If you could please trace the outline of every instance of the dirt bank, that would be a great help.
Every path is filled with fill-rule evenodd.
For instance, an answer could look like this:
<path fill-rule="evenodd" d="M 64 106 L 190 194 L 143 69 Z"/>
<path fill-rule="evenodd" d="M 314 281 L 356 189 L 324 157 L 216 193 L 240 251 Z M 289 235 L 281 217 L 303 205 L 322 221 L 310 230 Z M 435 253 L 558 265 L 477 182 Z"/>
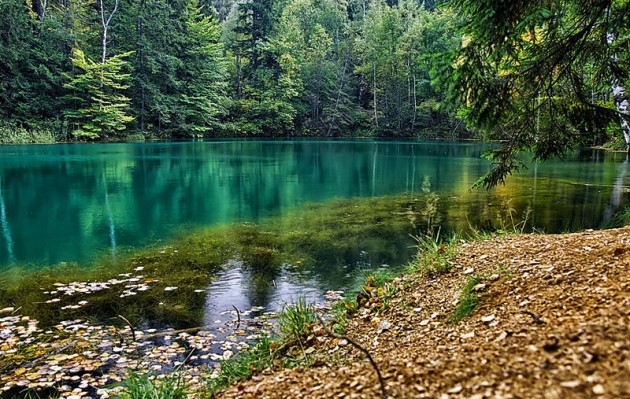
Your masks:
<path fill-rule="evenodd" d="M 431 278 L 418 274 L 407 275 L 394 283 L 400 289 L 389 301 L 389 307 L 377 314 L 362 309 L 351 317 L 346 334 L 369 350 L 381 369 L 388 396 L 401 398 L 630 398 L 630 228 L 560 235 L 512 235 L 463 245 L 450 272 Z M 380 397 L 380 389 L 376 374 L 361 352 L 337 339 L 325 339 L 317 350 L 327 351 L 329 362 L 312 368 L 285 370 L 257 376 L 222 393 L 223 398 L 325 398 Z M 473 312 L 458 323 L 452 323 L 451 317 L 458 304 L 462 288 L 473 275 L 481 279 L 475 288 L 480 300 Z"/>

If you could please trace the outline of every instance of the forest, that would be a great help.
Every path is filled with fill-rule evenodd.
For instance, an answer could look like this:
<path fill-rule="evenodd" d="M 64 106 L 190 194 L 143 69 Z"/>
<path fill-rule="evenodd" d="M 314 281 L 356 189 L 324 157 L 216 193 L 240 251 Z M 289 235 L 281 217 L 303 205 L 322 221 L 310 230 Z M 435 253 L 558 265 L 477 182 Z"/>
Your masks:
<path fill-rule="evenodd" d="M 227 0 L 5 0 L 0 5 L 0 80 L 0 118 L 5 130 L 11 127 L 54 134 L 54 140 L 100 140 L 146 138 L 187 138 L 221 136 L 308 136 L 463 137 L 471 134 L 452 112 L 437 108 L 444 95 L 431 82 L 432 60 L 440 54 L 459 48 L 461 40 L 454 32 L 454 18 L 449 8 L 436 8 L 435 2 L 401 1 L 265 0 L 252 2 Z"/>

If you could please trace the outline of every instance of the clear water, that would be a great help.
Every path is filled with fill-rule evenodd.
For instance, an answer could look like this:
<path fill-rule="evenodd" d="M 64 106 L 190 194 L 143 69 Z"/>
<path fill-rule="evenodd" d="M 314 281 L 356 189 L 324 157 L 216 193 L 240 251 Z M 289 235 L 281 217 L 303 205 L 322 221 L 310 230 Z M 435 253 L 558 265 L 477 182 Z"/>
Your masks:
<path fill-rule="evenodd" d="M 341 141 L 213 141 L 206 142 L 6 146 L 0 147 L 0 268 L 15 264 L 52 264 L 63 261 L 84 262 L 104 252 L 145 245 L 166 238 L 183 229 L 237 221 L 256 221 L 294 209 L 307 202 L 319 202 L 338 197 L 368 197 L 430 189 L 440 196 L 444 222 L 452 229 L 466 228 L 470 224 L 496 227 L 499 213 L 505 222 L 507 203 L 519 214 L 530 208 L 529 225 L 551 232 L 602 226 L 621 206 L 630 202 L 630 176 L 624 154 L 588 150 L 571 155 L 568 159 L 530 165 L 527 171 L 511 177 L 506 184 L 490 191 L 469 191 L 470 186 L 489 169 L 488 162 L 480 157 L 487 145 L 475 143 Z"/>

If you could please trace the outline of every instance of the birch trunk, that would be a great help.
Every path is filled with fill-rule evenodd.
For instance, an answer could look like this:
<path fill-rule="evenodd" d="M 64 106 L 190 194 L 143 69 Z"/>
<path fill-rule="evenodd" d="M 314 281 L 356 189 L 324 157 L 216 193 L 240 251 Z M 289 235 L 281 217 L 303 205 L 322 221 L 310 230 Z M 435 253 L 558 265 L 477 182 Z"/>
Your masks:
<path fill-rule="evenodd" d="M 627 91 L 622 85 L 616 82 L 613 82 L 613 90 L 614 102 L 621 119 L 621 127 L 626 145 L 626 151 L 630 154 L 630 105 Z"/>
<path fill-rule="evenodd" d="M 630 155 L 630 105 L 627 92 L 621 80 L 617 77 L 613 77 L 612 84 L 613 100 L 620 117 L 620 123 L 626 146 L 626 152 Z M 607 36 L 609 46 L 615 41 L 616 36 L 610 32 Z M 612 62 L 618 62 L 618 57 L 616 53 L 612 57 Z"/>
<path fill-rule="evenodd" d="M 374 118 L 376 127 L 378 128 L 377 104 L 377 89 L 376 68 L 376 57 L 374 57 L 373 66 L 373 100 Z"/>
<path fill-rule="evenodd" d="M 117 11 L 119 3 L 119 0 L 116 0 L 114 8 L 108 18 L 105 18 L 105 12 L 104 7 L 103 0 L 100 0 L 100 11 L 101 23 L 103 27 L 102 44 L 102 56 L 101 60 L 102 64 L 105 64 L 107 48 L 107 36 L 108 28 L 110 24 L 112 18 Z"/>

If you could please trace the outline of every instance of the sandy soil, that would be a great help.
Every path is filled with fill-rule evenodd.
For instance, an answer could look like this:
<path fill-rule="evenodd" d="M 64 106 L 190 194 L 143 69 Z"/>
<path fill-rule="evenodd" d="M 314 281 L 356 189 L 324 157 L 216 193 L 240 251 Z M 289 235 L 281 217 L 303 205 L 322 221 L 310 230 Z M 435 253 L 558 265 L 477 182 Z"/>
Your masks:
<path fill-rule="evenodd" d="M 619 229 L 559 235 L 513 235 L 462 245 L 450 273 L 432 278 L 417 274 L 407 275 L 394 283 L 401 289 L 390 301 L 390 308 L 377 314 L 362 309 L 351 320 L 346 334 L 370 351 L 382 372 L 388 397 L 399 398 L 630 398 L 630 227 Z M 319 350 L 327 355 L 325 363 L 306 369 L 283 370 L 256 376 L 223 392 L 221 398 L 372 398 L 381 396 L 380 386 L 374 370 L 363 354 L 343 340 L 319 337 Z M 472 314 L 457 324 L 449 322 L 464 283 L 473 275 L 481 278 L 482 285 L 477 286 L 481 301 Z"/>

